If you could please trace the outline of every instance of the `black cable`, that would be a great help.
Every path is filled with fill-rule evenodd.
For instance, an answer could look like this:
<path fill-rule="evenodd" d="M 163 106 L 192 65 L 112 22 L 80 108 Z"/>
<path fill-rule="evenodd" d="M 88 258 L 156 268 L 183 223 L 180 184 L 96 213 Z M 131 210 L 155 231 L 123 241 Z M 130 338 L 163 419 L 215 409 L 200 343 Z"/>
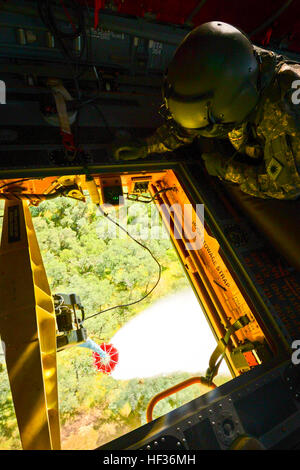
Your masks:
<path fill-rule="evenodd" d="M 53 1 L 49 0 L 38 0 L 38 6 L 40 15 L 43 21 L 48 28 L 54 35 L 60 39 L 68 39 L 73 40 L 85 33 L 85 21 L 81 6 L 73 0 L 68 0 L 71 5 L 72 9 L 75 11 L 78 24 L 76 27 L 75 31 L 69 33 L 59 28 L 52 9 L 53 5 Z"/>
<path fill-rule="evenodd" d="M 142 194 L 136 193 L 131 193 L 127 194 L 127 200 L 130 200 L 147 204 L 152 202 L 156 200 L 158 195 L 163 192 L 169 191 L 170 190 L 174 190 L 174 187 L 166 187 L 168 188 L 164 188 L 158 191 L 157 192 L 154 196 L 143 196 Z M 141 197 L 147 199 L 145 201 L 138 199 L 138 197 Z M 135 197 L 131 198 L 128 196 L 137 196 L 137 198 L 134 198 Z"/>
<path fill-rule="evenodd" d="M 95 76 L 97 80 L 98 87 L 98 91 L 101 92 L 103 89 L 104 91 L 104 80 L 102 75 L 100 72 L 101 78 L 100 80 L 100 78 L 97 70 L 95 66 L 92 66 Z M 92 98 L 90 98 L 85 101 L 81 101 L 80 105 L 81 107 L 86 105 L 89 104 L 94 103 L 99 99 L 101 99 L 101 96 L 97 95 Z"/>
<path fill-rule="evenodd" d="M 106 119 L 104 114 L 98 105 L 94 103 L 91 103 L 93 107 L 97 110 L 101 117 L 104 123 L 107 130 L 112 138 L 113 140 L 115 137 L 112 131 L 111 130 L 109 125 Z"/>
<path fill-rule="evenodd" d="M 108 214 L 104 212 L 99 204 L 97 204 L 99 211 L 109 220 L 116 225 L 130 237 L 130 238 L 144 249 L 148 251 L 158 266 L 158 278 L 154 286 L 141 298 L 135 301 L 131 302 L 127 304 L 122 304 L 111 307 L 96 313 L 87 317 L 84 321 L 113 309 L 131 306 L 140 302 L 149 296 L 157 286 L 160 281 L 161 277 L 162 268 L 159 262 L 148 247 L 144 245 L 133 237 L 129 232 L 116 221 L 111 218 Z"/>
<path fill-rule="evenodd" d="M 84 15 L 82 12 L 82 8 L 73 0 L 69 0 L 75 11 L 78 22 L 78 25 L 75 32 L 67 33 L 58 28 L 51 6 L 51 0 L 38 0 L 38 6 L 41 19 L 56 39 L 69 66 L 72 68 L 72 72 L 79 101 L 81 101 L 79 84 L 78 83 L 78 79 L 80 75 L 78 72 L 78 66 L 81 65 L 78 61 L 78 57 L 74 58 L 70 53 L 68 49 L 64 43 L 63 39 L 75 39 L 79 36 L 82 36 L 83 40 L 83 44 L 79 58 L 81 58 L 86 48 L 88 57 L 89 53 L 88 46 L 88 40 L 86 31 Z M 101 109 L 94 103 L 99 98 L 96 97 L 81 103 L 80 107 L 91 103 L 96 109 L 100 115 L 110 136 L 114 139 L 114 135 Z M 103 77 L 100 77 L 94 65 L 94 71 L 97 81 L 99 90 L 103 89 Z M 73 63 L 75 61 L 76 70 L 74 70 Z M 88 7 L 86 3 L 86 8 L 88 13 Z"/>
<path fill-rule="evenodd" d="M 65 196 L 64 192 L 65 192 L 66 187 L 61 187 L 54 192 L 48 193 L 43 193 L 37 194 L 39 193 L 10 192 L 11 193 L 1 192 L 0 195 L 0 200 L 4 199 L 9 200 L 11 199 L 11 195 L 17 199 L 21 200 L 22 199 L 32 200 L 39 199 L 40 201 L 53 199 L 59 196 Z"/>
<path fill-rule="evenodd" d="M 80 6 L 75 1 L 71 0 L 72 7 L 75 10 L 78 22 L 75 32 L 67 33 L 58 28 L 52 9 L 51 0 L 38 0 L 38 8 L 40 16 L 43 22 L 55 38 L 68 65 L 71 68 L 76 90 L 79 98 L 80 97 L 78 81 L 78 69 L 79 63 L 78 59 L 81 59 L 87 46 L 87 37 L 85 25 L 85 19 Z M 78 36 L 82 36 L 83 43 L 79 56 L 75 57 L 70 52 L 67 46 L 65 45 L 64 40 L 75 40 Z M 75 69 L 73 63 L 73 62 L 75 62 Z"/>
<path fill-rule="evenodd" d="M 99 91 L 103 90 L 104 88 L 104 81 L 101 71 L 100 73 L 100 77 L 99 74 L 95 65 L 94 64 L 93 69 L 94 73 L 97 79 L 98 87 Z M 101 75 L 101 80 L 100 78 Z"/>
<path fill-rule="evenodd" d="M 110 136 L 111 136 L 113 140 L 115 136 L 111 130 L 109 125 L 106 119 L 104 114 L 100 108 L 96 103 L 97 99 L 101 99 L 101 97 L 97 96 L 92 98 L 91 98 L 83 102 L 81 102 L 80 107 L 90 104 L 95 108 L 100 115 Z M 98 85 L 98 91 L 99 91 L 103 90 L 104 86 L 104 80 L 101 73 L 100 72 L 100 76 L 95 66 L 93 66 L 94 73 L 96 77 Z"/>
<path fill-rule="evenodd" d="M 38 179 L 43 179 L 39 177 L 37 178 L 26 178 L 22 179 L 9 182 L 1 186 L 0 185 L 0 190 L 10 185 L 16 184 L 21 182 L 33 180 Z"/>

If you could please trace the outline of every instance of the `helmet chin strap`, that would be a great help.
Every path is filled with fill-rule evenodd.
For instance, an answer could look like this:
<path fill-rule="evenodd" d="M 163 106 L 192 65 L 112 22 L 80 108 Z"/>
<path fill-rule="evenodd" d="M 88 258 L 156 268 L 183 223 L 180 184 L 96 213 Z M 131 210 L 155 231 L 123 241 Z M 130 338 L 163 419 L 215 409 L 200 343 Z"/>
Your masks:
<path fill-rule="evenodd" d="M 227 137 L 228 133 L 234 129 L 237 125 L 236 123 L 229 123 L 227 124 L 213 124 L 202 129 L 199 129 L 199 135 L 203 137 L 218 138 L 220 138 Z"/>

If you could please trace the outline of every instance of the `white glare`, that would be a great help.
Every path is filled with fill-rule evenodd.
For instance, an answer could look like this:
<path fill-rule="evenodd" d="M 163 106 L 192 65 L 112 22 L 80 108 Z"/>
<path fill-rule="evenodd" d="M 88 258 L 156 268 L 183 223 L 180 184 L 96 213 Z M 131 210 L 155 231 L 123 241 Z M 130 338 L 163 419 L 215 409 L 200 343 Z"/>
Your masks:
<path fill-rule="evenodd" d="M 161 375 L 165 375 L 177 372 L 205 373 L 208 366 L 210 356 L 216 346 L 216 342 L 192 290 L 187 290 L 160 300 L 123 326 L 110 341 L 119 350 L 119 362 L 112 374 L 115 379 L 128 380 L 134 378 L 143 378 Z M 231 376 L 224 360 L 219 371 L 222 375 Z"/>

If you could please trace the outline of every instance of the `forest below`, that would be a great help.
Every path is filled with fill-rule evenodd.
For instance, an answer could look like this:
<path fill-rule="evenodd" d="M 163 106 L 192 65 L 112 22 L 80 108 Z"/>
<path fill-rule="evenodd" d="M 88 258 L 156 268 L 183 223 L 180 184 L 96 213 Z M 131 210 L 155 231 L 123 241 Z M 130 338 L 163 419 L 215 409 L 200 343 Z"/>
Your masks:
<path fill-rule="evenodd" d="M 30 208 L 49 283 L 52 293 L 75 293 L 79 295 L 87 316 L 115 305 L 127 304 L 144 296 L 156 282 L 159 268 L 147 251 L 126 236 L 116 236 L 111 222 L 96 212 L 95 207 L 90 201 L 85 203 L 61 197 Z M 173 374 L 147 378 L 139 377 L 129 380 L 118 380 L 98 372 L 94 367 L 91 350 L 75 346 L 57 353 L 58 367 L 59 399 L 63 449 L 92 449 L 145 423 L 145 410 L 150 399 L 159 392 L 193 375 L 183 371 Z M 171 294 L 188 288 L 189 284 L 181 264 L 170 240 L 167 235 L 145 240 L 143 234 L 151 219 L 152 229 L 157 227 L 157 233 L 161 233 L 161 218 L 151 216 L 151 205 L 127 201 L 128 209 L 125 222 L 130 233 L 147 246 L 162 265 L 161 281 L 151 295 L 141 302 L 128 307 L 119 307 L 89 319 L 85 324 L 90 338 L 99 344 L 110 341 L 114 334 L 126 323 L 158 300 Z M 20 442 L 4 359 L 0 364 L 0 449 L 20 449 Z M 195 385 L 162 401 L 156 406 L 154 417 L 162 415 L 207 391 Z M 220 377 L 218 384 L 225 380 Z"/>

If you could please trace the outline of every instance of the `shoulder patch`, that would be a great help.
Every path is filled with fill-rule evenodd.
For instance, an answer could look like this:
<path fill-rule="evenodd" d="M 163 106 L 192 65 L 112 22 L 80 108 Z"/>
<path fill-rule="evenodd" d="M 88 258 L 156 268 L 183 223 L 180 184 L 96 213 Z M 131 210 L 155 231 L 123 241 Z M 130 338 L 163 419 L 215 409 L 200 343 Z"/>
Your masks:
<path fill-rule="evenodd" d="M 276 180 L 281 172 L 283 168 L 283 165 L 277 160 L 273 157 L 270 161 L 266 167 L 267 172 L 269 176 L 271 179 Z"/>

